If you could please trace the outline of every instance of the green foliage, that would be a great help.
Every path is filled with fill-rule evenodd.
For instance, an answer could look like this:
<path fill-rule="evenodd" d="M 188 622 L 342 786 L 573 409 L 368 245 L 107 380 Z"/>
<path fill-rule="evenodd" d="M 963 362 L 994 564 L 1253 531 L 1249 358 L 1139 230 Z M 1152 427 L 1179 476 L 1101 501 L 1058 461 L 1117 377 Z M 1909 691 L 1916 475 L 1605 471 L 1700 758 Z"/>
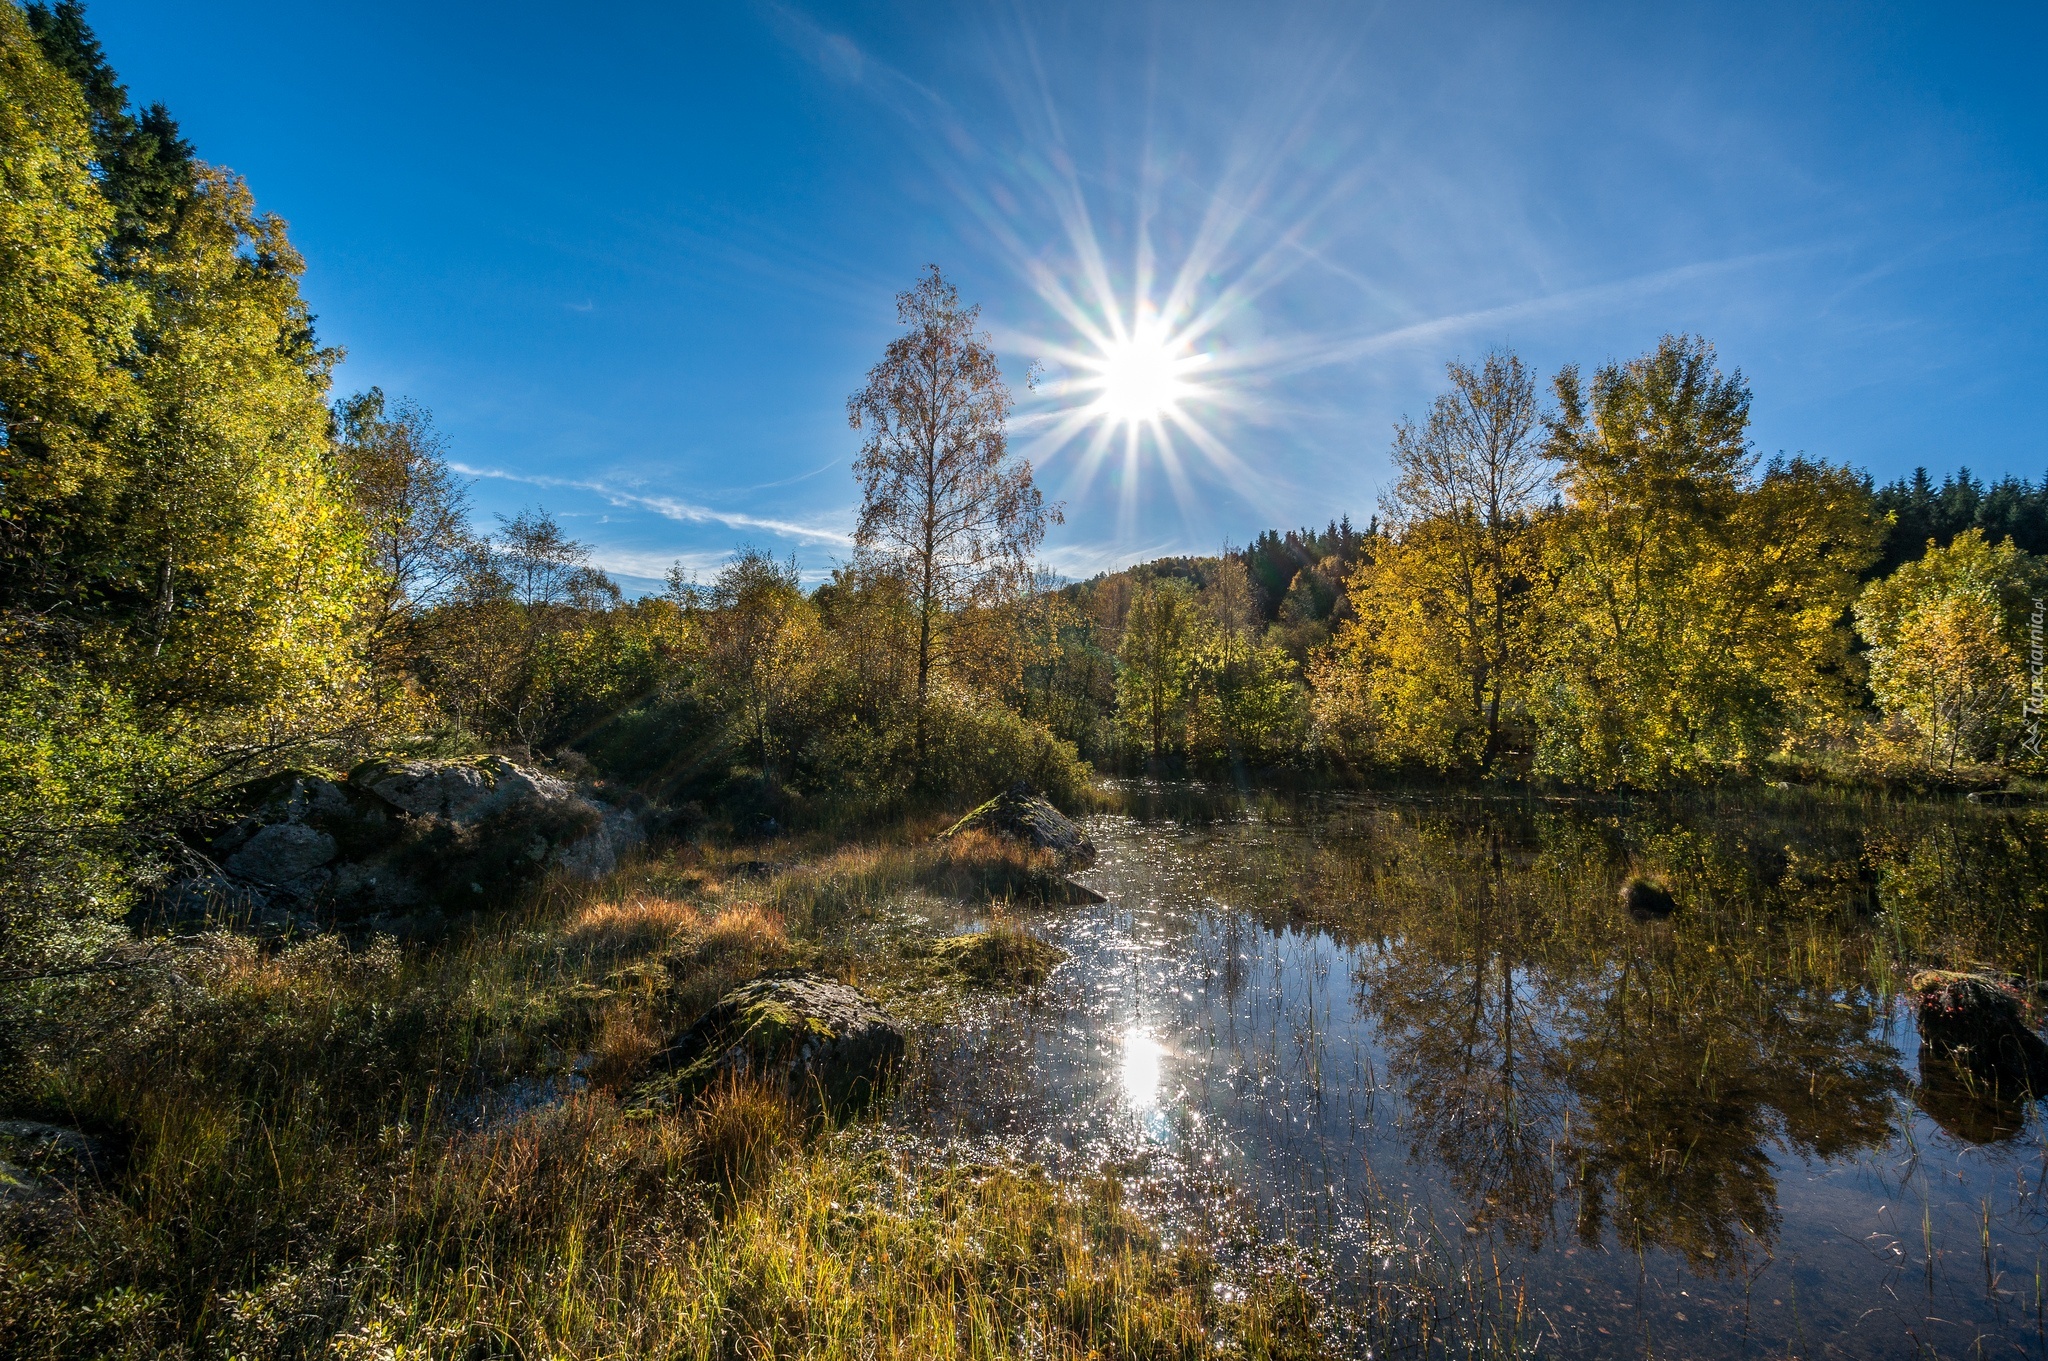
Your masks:
<path fill-rule="evenodd" d="M 1307 722 L 1306 695 L 1299 681 L 1299 667 L 1284 649 L 1218 631 L 1207 636 L 1192 653 L 1190 675 L 1193 698 L 1189 716 L 1189 751 L 1200 761 L 1259 766 L 1284 763 L 1300 751 Z"/>
<path fill-rule="evenodd" d="M 8 850 L 0 862 L 0 988 L 24 979 L 60 974 L 91 962 L 117 939 L 139 865 L 155 847 L 146 838 L 148 824 L 161 825 L 176 804 L 167 787 L 181 774 L 169 746 L 139 728 L 133 710 L 119 693 L 76 673 L 51 676 L 17 671 L 0 680 L 0 836 Z"/>
<path fill-rule="evenodd" d="M 1184 581 L 1169 579 L 1140 582 L 1132 591 L 1123 623 L 1116 690 L 1119 715 L 1125 730 L 1155 761 L 1183 746 L 1191 675 L 1191 648 L 1198 634 L 1193 593 Z"/>
<path fill-rule="evenodd" d="M 86 651 L 100 664 L 132 678 L 147 706 L 215 729 L 224 743 L 268 744 L 335 731 L 353 722 L 360 669 L 348 635 L 365 587 L 360 530 L 345 493 L 330 475 L 324 395 L 334 354 L 315 347 L 297 281 L 303 266 L 277 218 L 258 213 L 246 186 L 226 172 L 206 170 L 142 281 L 151 306 L 133 373 L 148 416 L 124 434 L 129 473 L 111 516 L 95 525 L 81 556 L 102 565 L 112 608 L 91 622 Z"/>
<path fill-rule="evenodd" d="M 9 640 L 46 633 L 39 613 L 77 587 L 60 556 L 69 537 L 106 506 L 119 482 L 120 464 L 105 427 L 113 418 L 130 416 L 137 400 L 123 362 L 131 357 L 144 302 L 134 287 L 106 280 L 99 266 L 114 214 L 97 187 L 87 109 L 76 88 L 46 61 L 19 9 L 0 6 L 0 219 L 0 462 L 0 577 Z"/>
<path fill-rule="evenodd" d="M 1907 748 L 1915 759 L 1953 772 L 1957 763 L 2013 754 L 2021 733 L 2030 625 L 2038 598 L 2048 590 L 2048 568 L 2008 540 L 1994 546 L 1974 527 L 1956 536 L 1947 548 L 1930 542 L 1924 557 L 1869 585 L 1856 605 L 1857 625 L 1869 647 L 1870 686 L 1883 712 L 1892 720 L 1891 741 Z"/>
<path fill-rule="evenodd" d="M 2048 477 L 2037 483 L 2008 474 L 1988 484 L 1964 468 L 1943 476 L 1938 486 L 1924 467 L 1874 491 L 1875 512 L 1889 521 L 1877 572 L 1885 575 L 1922 556 L 1930 540 L 1945 547 L 1959 535 L 1974 527 L 1992 544 L 2011 538 L 2021 550 L 2037 556 L 2048 554 Z"/>
<path fill-rule="evenodd" d="M 362 586 L 355 520 L 329 479 L 323 396 L 333 355 L 316 347 L 296 282 L 302 266 L 277 219 L 258 212 L 246 188 L 230 174 L 195 165 L 160 110 L 134 117 L 72 4 L 50 9 L 0 14 L 7 83 L 4 166 L 12 184 L 0 248 L 13 256 L 0 297 L 0 408 L 6 412 L 5 477 L 0 482 L 0 610 L 10 651 L 59 665 L 78 664 L 133 696 L 149 724 L 191 732 L 217 749 L 251 751 L 333 734 L 351 724 L 355 667 L 346 636 Z M 89 101 L 40 55 L 46 49 L 87 86 Z"/>
<path fill-rule="evenodd" d="M 1875 546 L 1875 531 L 1862 482 L 1846 469 L 1800 460 L 1772 465 L 1758 478 L 1746 439 L 1750 395 L 1739 374 L 1721 375 L 1711 345 L 1695 338 L 1666 337 L 1651 355 L 1600 370 L 1588 393 L 1572 367 L 1559 374 L 1551 443 L 1566 503 L 1548 540 L 1552 597 L 1533 703 L 1540 735 L 1536 764 L 1545 772 L 1588 783 L 1655 785 L 1753 766 L 1797 733 L 1841 723 L 1852 705 L 1844 615 Z"/>
<path fill-rule="evenodd" d="M 110 265 L 118 271 L 130 265 L 173 225 L 194 184 L 197 167 L 192 150 L 161 103 L 138 112 L 130 108 L 128 92 L 106 61 L 101 46 L 85 21 L 81 0 L 61 0 L 55 6 L 28 3 L 23 15 L 48 61 L 72 80 L 86 102 L 101 193 L 115 211 L 115 224 L 106 251 Z"/>
<path fill-rule="evenodd" d="M 0 663 L 8 838 L 0 863 L 10 893 L 0 972 L 35 975 L 91 955 L 151 862 L 146 851 L 221 780 L 313 748 L 347 748 L 363 734 L 362 671 L 353 631 L 366 583 L 358 518 L 331 470 L 324 396 L 334 354 L 317 347 L 297 282 L 302 266 L 278 219 L 262 213 L 234 175 L 196 163 L 163 109 L 134 112 L 75 4 L 0 9 L 0 357 Z"/>
<path fill-rule="evenodd" d="M 739 742 L 750 748 L 761 769 L 771 775 L 788 754 L 792 732 L 814 690 L 822 640 L 817 608 L 802 593 L 795 561 L 781 562 L 757 549 L 741 550 L 720 572 L 707 592 L 692 601 L 692 621 L 701 637 L 709 691 L 724 703 Z"/>
<path fill-rule="evenodd" d="M 934 696 L 929 731 L 931 793 L 950 804 L 977 801 L 1021 778 L 1045 792 L 1054 802 L 1069 807 L 1082 806 L 1093 781 L 1092 773 L 1071 745 L 996 700 L 948 689 Z"/>

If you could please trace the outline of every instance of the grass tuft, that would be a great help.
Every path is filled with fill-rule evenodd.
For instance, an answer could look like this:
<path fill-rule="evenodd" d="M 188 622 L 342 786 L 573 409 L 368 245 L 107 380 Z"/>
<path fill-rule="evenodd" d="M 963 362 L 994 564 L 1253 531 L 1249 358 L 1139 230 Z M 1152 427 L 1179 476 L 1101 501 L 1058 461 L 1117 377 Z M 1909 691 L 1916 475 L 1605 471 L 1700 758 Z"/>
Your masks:
<path fill-rule="evenodd" d="M 983 931 L 948 937 L 934 945 L 934 955 L 973 981 L 986 987 L 1005 988 L 1035 987 L 1043 983 L 1054 968 L 1067 957 L 1063 950 L 1037 937 L 1015 922 L 999 921 Z"/>

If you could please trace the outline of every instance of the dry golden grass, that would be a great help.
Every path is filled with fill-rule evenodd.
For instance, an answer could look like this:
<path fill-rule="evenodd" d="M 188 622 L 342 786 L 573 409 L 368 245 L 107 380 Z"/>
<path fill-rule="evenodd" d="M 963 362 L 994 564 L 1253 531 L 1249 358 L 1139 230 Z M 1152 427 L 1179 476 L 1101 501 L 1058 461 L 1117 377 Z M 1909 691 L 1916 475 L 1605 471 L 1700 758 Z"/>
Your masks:
<path fill-rule="evenodd" d="M 602 1017 L 585 1074 L 591 1086 L 599 1090 L 620 1091 L 644 1073 L 650 1060 L 667 1045 L 668 1039 L 642 1007 L 629 1003 L 618 1003 L 609 1008 Z"/>
<path fill-rule="evenodd" d="M 684 901 L 663 897 L 638 897 L 622 901 L 606 899 L 591 902 L 573 915 L 563 934 L 563 945 L 571 951 L 585 957 L 621 958 L 658 949 L 697 926 L 700 917 L 695 907 Z"/>
<path fill-rule="evenodd" d="M 786 953 L 788 937 L 779 914 L 755 904 L 741 904 L 718 911 L 696 936 L 695 953 L 698 960 L 709 965 L 738 958 L 771 959 Z"/>
<path fill-rule="evenodd" d="M 798 1140 L 802 1126 L 785 1093 L 770 1085 L 736 1076 L 720 1081 L 699 1098 L 689 1123 L 692 1142 L 691 1162 L 700 1177 L 721 1187 L 729 1196 L 737 1199 L 761 1184 Z"/>
<path fill-rule="evenodd" d="M 876 1135 L 820 1134 L 771 1089 L 728 1083 L 687 1111 L 628 1111 L 617 1099 L 671 1036 L 732 985 L 787 959 L 821 965 L 870 947 L 854 928 L 942 881 L 975 886 L 1030 868 L 1005 844 L 939 846 L 911 836 L 864 846 L 754 849 L 785 869 L 730 877 L 717 854 L 646 860 L 593 887 L 555 880 L 522 905 L 443 943 L 402 946 L 323 937 L 275 951 L 225 935 L 191 948 L 88 1029 L 92 1045 L 38 1054 L 33 1075 L 49 1111 L 123 1135 L 115 1178 L 82 1196 L 77 1224 L 34 1240 L 0 1231 L 0 1355 L 36 1358 L 235 1355 L 252 1358 L 524 1355 L 595 1360 L 623 1356 L 1050 1357 L 1281 1355 L 1305 1337 L 1308 1303 L 1257 1286 L 1242 1305 L 1217 1297 L 1206 1265 L 1164 1247 L 1102 1187 L 1074 1188 L 1022 1169 L 949 1166 Z M 592 1089 L 533 1111 L 478 1122 L 472 1102 L 560 1072 L 579 1053 Z"/>

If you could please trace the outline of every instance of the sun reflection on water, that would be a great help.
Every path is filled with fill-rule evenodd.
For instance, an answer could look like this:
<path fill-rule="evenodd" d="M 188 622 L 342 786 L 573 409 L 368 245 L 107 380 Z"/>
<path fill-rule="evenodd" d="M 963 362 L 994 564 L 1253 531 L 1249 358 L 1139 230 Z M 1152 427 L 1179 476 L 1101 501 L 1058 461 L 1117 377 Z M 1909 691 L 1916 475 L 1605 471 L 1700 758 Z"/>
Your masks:
<path fill-rule="evenodd" d="M 1141 1028 L 1132 1025 L 1125 1030 L 1119 1041 L 1123 1052 L 1120 1074 L 1120 1082 L 1125 1100 L 1136 1111 L 1148 1111 L 1157 1105 L 1161 1074 L 1162 1046 Z"/>

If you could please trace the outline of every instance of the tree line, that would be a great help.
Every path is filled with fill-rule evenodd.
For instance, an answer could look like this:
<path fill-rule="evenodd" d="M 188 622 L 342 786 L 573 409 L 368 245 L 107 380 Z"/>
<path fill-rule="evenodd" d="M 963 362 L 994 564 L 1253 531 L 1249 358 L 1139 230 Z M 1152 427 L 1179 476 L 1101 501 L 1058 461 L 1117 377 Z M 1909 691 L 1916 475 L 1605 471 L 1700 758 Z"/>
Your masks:
<path fill-rule="evenodd" d="M 2048 486 L 2007 477 L 1988 489 L 1962 471 L 1935 487 L 1925 472 L 1882 488 L 1854 469 L 1804 457 L 1760 459 L 1748 438 L 1751 391 L 1702 338 L 1666 335 L 1650 353 L 1586 373 L 1568 365 L 1546 385 L 1512 352 L 1447 366 L 1445 389 L 1421 420 L 1403 420 L 1390 445 L 1393 478 L 1369 527 L 1272 533 L 1220 558 L 1164 561 L 1063 590 L 1073 621 L 1058 645 L 1101 661 L 1048 672 L 1041 712 L 1096 761 L 1201 769 L 1302 765 L 1364 777 L 1535 778 L 1595 788 L 1642 787 L 1823 767 L 1848 778 L 1997 779 L 2001 770 L 2037 770 L 2039 600 L 2048 592 L 2048 569 L 2026 546 L 2048 531 Z"/>
<path fill-rule="evenodd" d="M 1096 770 L 1540 779 L 1601 788 L 1724 778 L 1796 759 L 1939 771 L 2034 764 L 2026 698 L 2048 486 L 1920 478 L 1881 489 L 1848 468 L 1803 458 L 1759 461 L 1748 439 L 1750 391 L 1701 338 L 1670 336 L 1641 358 L 1539 380 L 1514 354 L 1449 365 L 1444 394 L 1393 433 L 1393 481 L 1369 522 L 1263 534 L 1243 549 L 1064 583 L 1034 564 L 1059 514 L 1006 442 L 1011 395 L 975 310 L 933 268 L 897 300 L 901 330 L 847 403 L 861 508 L 853 552 L 807 589 L 795 562 L 743 547 L 707 582 L 675 570 L 662 593 L 630 600 L 539 506 L 482 530 L 427 410 L 375 390 L 332 399 L 337 350 L 317 339 L 286 230 L 231 172 L 202 163 L 165 109 L 135 107 L 73 0 L 0 9 L 0 835 L 0 959 L 22 977 L 86 958 L 189 823 L 247 779 L 294 763 L 343 768 L 369 755 L 510 751 L 638 788 L 680 814 L 749 830 L 957 802 L 1018 778 L 1076 797 Z"/>

